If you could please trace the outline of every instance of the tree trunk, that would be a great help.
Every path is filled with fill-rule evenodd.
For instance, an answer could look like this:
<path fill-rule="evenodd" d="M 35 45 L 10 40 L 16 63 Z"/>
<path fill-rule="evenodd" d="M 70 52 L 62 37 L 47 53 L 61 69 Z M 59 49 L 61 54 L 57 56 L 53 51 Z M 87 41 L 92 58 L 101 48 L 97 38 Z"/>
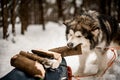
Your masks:
<path fill-rule="evenodd" d="M 63 13 L 62 8 L 62 0 L 57 0 L 58 10 L 58 17 L 59 19 L 63 17 L 63 14 L 62 11 Z"/>
<path fill-rule="evenodd" d="M 117 10 L 118 14 L 118 20 L 120 24 L 120 0 L 118 0 L 118 4 L 117 2 L 118 8 Z"/>
<path fill-rule="evenodd" d="M 28 9 L 29 0 L 21 0 L 20 9 L 19 14 L 20 12 L 20 18 L 22 27 L 21 25 L 21 34 L 25 35 L 24 34 L 25 30 L 27 30 L 28 22 L 29 14 L 28 13 L 29 9 L 28 11 L 29 7 Z"/>
<path fill-rule="evenodd" d="M 77 13 L 77 11 L 76 0 L 73 0 L 74 10 L 74 17 Z"/>
<path fill-rule="evenodd" d="M 99 5 L 100 9 L 100 13 L 105 14 L 106 14 L 106 0 L 100 0 L 100 7 Z"/>
<path fill-rule="evenodd" d="M 44 17 L 44 11 L 43 4 L 43 0 L 39 0 L 40 7 L 39 5 L 40 8 L 39 8 L 41 12 L 41 21 L 43 26 L 43 30 L 45 30 L 45 26 Z"/>
<path fill-rule="evenodd" d="M 3 39 L 7 39 L 8 35 L 7 33 L 8 25 L 8 20 L 7 22 L 8 18 L 8 11 L 7 4 L 7 0 L 1 0 L 1 5 L 2 3 L 1 7 L 2 5 L 2 11 L 3 21 L 2 19 L 3 27 Z"/>
<path fill-rule="evenodd" d="M 106 0 L 106 6 L 107 4 L 106 8 L 107 6 L 106 14 L 110 16 L 111 14 L 111 0 Z"/>
<path fill-rule="evenodd" d="M 16 4 L 17 4 L 16 0 L 13 0 L 12 2 L 13 6 L 11 12 L 11 18 L 12 28 L 12 32 L 15 36 L 15 22 L 16 16 L 15 12 Z"/>

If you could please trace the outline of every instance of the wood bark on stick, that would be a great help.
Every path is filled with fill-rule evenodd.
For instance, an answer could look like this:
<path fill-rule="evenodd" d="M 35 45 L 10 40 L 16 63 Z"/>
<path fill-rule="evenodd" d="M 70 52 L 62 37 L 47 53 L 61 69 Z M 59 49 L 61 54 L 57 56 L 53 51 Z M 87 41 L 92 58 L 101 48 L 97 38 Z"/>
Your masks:
<path fill-rule="evenodd" d="M 67 46 L 58 47 L 58 48 L 49 49 L 49 51 L 39 50 L 32 50 L 33 53 L 38 55 L 44 57 L 54 58 L 54 59 L 60 56 L 57 54 L 61 54 L 62 57 L 70 56 L 74 55 L 78 55 L 82 54 L 81 47 L 81 45 L 78 45 L 78 46 L 72 49 L 67 47 Z M 56 56 L 57 57 L 55 57 L 55 56 Z"/>
<path fill-rule="evenodd" d="M 48 68 L 52 68 L 53 69 L 58 68 L 62 60 L 61 56 L 60 55 L 59 53 L 59 58 L 57 59 L 53 59 L 55 58 L 51 59 L 44 57 L 39 56 L 35 54 L 30 53 L 28 52 L 20 51 L 19 55 L 20 55 L 31 60 L 36 61 L 43 65 L 44 65 L 44 67 Z"/>
<path fill-rule="evenodd" d="M 44 78 L 45 74 L 45 71 L 42 65 L 36 61 L 30 59 L 23 56 L 19 54 L 16 55 L 11 58 L 11 65 L 27 73 L 32 76 L 42 78 Z"/>
<path fill-rule="evenodd" d="M 22 51 L 21 50 L 19 54 L 32 60 L 37 61 L 42 64 L 46 64 L 46 65 L 50 66 L 49 59 L 38 56 L 35 54 L 30 53 Z"/>
<path fill-rule="evenodd" d="M 82 53 L 81 49 L 81 45 L 78 45 L 78 46 L 72 49 L 67 47 L 67 46 L 60 47 L 51 49 L 48 51 L 51 51 L 55 52 L 60 53 L 62 57 L 70 56 L 75 55 L 81 55 Z"/>
<path fill-rule="evenodd" d="M 56 59 L 56 60 L 62 55 L 56 52 L 51 51 L 47 51 L 40 49 L 42 50 L 32 50 L 33 53 L 38 55 L 39 56 L 46 58 L 52 59 Z"/>
<path fill-rule="evenodd" d="M 80 45 L 78 46 L 73 49 L 71 49 L 66 46 L 56 48 L 52 49 L 48 50 L 50 51 L 40 50 L 32 50 L 33 53 L 36 53 L 34 54 L 28 52 L 20 51 L 20 53 L 16 55 L 11 58 L 11 65 L 21 70 L 22 70 L 27 73 L 35 77 L 44 78 L 45 74 L 45 69 L 44 71 L 43 65 L 46 66 L 48 66 L 54 69 L 55 68 L 59 67 L 60 64 L 62 60 L 61 56 L 63 57 L 67 56 L 78 55 L 82 54 L 81 50 L 81 46 Z"/>

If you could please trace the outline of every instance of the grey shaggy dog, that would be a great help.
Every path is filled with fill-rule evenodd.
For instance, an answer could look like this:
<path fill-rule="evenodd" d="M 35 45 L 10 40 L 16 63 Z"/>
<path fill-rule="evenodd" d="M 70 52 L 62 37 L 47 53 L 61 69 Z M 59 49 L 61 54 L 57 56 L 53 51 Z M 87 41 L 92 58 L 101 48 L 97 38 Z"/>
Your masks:
<path fill-rule="evenodd" d="M 98 12 L 89 10 L 91 11 L 86 12 L 71 19 L 65 21 L 64 23 L 66 27 L 66 33 L 67 45 L 69 48 L 73 48 L 77 46 L 77 45 L 81 45 L 82 51 L 83 54 L 80 57 L 80 65 L 78 70 L 75 75 L 80 75 L 80 76 L 93 74 L 97 74 L 94 78 L 96 80 L 99 78 L 103 80 L 116 80 L 120 79 L 120 77 L 117 75 L 120 75 L 120 71 L 119 70 L 120 66 L 119 59 L 119 50 L 114 49 L 114 51 L 117 53 L 115 54 L 117 58 L 115 59 L 114 63 L 106 73 L 101 77 L 100 77 L 103 73 L 108 65 L 107 65 L 111 58 L 109 60 L 109 55 L 113 54 L 113 52 L 109 49 L 106 50 L 105 48 L 112 48 L 119 47 L 120 49 L 120 28 L 117 21 L 112 17 L 106 15 L 100 14 Z M 91 78 L 87 79 L 90 80 L 90 79 Z M 107 74 L 107 78 L 106 76 Z M 92 79 L 93 80 L 93 77 Z"/>

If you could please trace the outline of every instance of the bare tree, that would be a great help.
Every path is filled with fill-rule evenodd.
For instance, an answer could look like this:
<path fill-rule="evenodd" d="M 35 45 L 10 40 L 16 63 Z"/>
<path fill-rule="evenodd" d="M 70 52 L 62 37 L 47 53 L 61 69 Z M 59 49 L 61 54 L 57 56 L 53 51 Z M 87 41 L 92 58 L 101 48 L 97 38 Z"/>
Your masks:
<path fill-rule="evenodd" d="M 30 0 L 21 0 L 19 13 L 21 22 L 21 34 L 24 34 L 25 30 L 27 30 L 28 22 L 29 15 L 28 14 L 29 10 L 28 9 L 28 4 Z"/>
<path fill-rule="evenodd" d="M 63 17 L 63 13 L 61 12 L 63 12 L 62 7 L 62 0 L 57 0 L 58 12 L 58 18 L 62 18 Z"/>
<path fill-rule="evenodd" d="M 45 26 L 44 15 L 44 11 L 43 4 L 43 0 L 39 0 L 40 7 L 39 5 L 41 13 L 41 21 L 43 26 L 43 30 L 45 30 Z"/>
<path fill-rule="evenodd" d="M 120 24 L 120 0 L 118 0 L 117 4 L 118 8 L 117 10 L 118 14 L 118 17 L 117 15 L 118 19 L 118 20 Z"/>
<path fill-rule="evenodd" d="M 11 14 L 11 18 L 12 28 L 12 32 L 15 36 L 15 24 L 16 14 L 15 9 L 17 5 L 17 0 L 12 0 L 12 5 Z"/>
<path fill-rule="evenodd" d="M 74 13 L 74 17 L 77 13 L 77 9 L 76 0 L 73 0 L 74 10 L 75 8 Z"/>
<path fill-rule="evenodd" d="M 8 26 L 8 13 L 7 0 L 1 0 L 1 4 L 2 12 L 3 20 L 2 18 L 3 28 L 3 39 L 6 39 L 8 36 L 7 32 Z"/>

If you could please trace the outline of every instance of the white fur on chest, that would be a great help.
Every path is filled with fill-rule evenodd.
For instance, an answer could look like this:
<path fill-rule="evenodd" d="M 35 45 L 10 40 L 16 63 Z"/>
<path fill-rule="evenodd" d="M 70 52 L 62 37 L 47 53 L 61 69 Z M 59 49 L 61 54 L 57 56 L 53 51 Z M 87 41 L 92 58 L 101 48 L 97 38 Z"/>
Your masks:
<path fill-rule="evenodd" d="M 97 55 L 95 53 L 91 53 L 91 55 L 90 53 L 86 59 L 85 64 L 84 68 L 85 66 L 84 73 L 86 73 L 93 74 L 97 72 L 98 68 L 98 64 L 97 66 L 96 63 L 95 63 L 97 59 Z M 75 56 L 65 57 L 66 61 L 67 61 L 67 65 L 71 67 L 73 73 L 74 75 L 77 71 L 78 72 L 80 66 L 84 64 L 79 63 L 83 60 L 83 59 L 85 55 L 79 55 Z M 81 60 L 81 61 L 80 62 L 80 60 Z M 93 69 L 93 70 L 92 71 L 92 69 Z"/>
<path fill-rule="evenodd" d="M 92 53 L 90 53 L 87 58 L 85 63 L 85 67 L 84 72 L 86 74 L 96 74 L 98 70 L 97 57 L 96 53 L 94 52 Z"/>

